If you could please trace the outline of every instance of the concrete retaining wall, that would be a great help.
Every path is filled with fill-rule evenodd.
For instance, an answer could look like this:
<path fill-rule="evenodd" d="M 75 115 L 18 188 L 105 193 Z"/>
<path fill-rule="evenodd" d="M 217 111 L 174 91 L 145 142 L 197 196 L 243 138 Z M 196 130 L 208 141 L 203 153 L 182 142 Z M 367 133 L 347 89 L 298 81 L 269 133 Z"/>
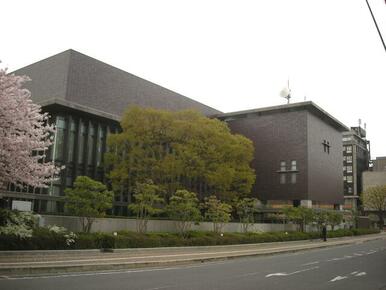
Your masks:
<path fill-rule="evenodd" d="M 93 232 L 112 232 L 121 230 L 136 231 L 136 219 L 112 218 L 97 218 L 93 224 L 91 230 Z M 53 225 L 62 226 L 71 231 L 77 232 L 81 231 L 81 225 L 78 217 L 70 216 L 41 215 L 40 222 L 39 221 L 40 226 L 46 226 Z M 266 232 L 289 231 L 297 230 L 295 226 L 291 224 L 269 224 L 257 223 L 250 226 L 249 231 L 254 232 Z M 176 226 L 174 221 L 164 220 L 150 220 L 148 224 L 148 232 L 176 232 Z M 243 232 L 241 223 L 229 223 L 224 226 L 223 232 Z M 209 222 L 202 222 L 198 225 L 193 225 L 191 230 L 209 231 L 213 231 L 213 224 Z"/>

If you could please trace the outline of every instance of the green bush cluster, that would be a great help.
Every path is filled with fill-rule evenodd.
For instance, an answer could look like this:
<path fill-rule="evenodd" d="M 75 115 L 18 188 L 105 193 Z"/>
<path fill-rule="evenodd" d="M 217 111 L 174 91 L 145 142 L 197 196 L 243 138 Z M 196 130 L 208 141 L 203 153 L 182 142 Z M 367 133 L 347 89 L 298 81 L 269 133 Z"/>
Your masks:
<path fill-rule="evenodd" d="M 222 235 L 212 232 L 203 232 L 193 231 L 189 232 L 183 237 L 176 233 L 140 233 L 125 231 L 121 231 L 115 236 L 111 234 L 101 233 L 78 233 L 75 243 L 68 245 L 64 236 L 44 228 L 34 229 L 32 237 L 22 238 L 12 235 L 0 235 L 0 250 L 47 250 L 70 249 L 89 249 L 112 248 L 138 248 L 161 247 L 196 246 L 225 245 L 288 241 L 312 239 L 320 239 L 320 233 L 316 232 L 309 233 L 299 232 L 281 232 L 259 233 L 225 233 Z M 328 231 L 328 237 L 333 237 L 352 236 L 376 233 L 380 233 L 378 230 L 370 229 L 358 229 L 348 230 L 344 230 Z"/>

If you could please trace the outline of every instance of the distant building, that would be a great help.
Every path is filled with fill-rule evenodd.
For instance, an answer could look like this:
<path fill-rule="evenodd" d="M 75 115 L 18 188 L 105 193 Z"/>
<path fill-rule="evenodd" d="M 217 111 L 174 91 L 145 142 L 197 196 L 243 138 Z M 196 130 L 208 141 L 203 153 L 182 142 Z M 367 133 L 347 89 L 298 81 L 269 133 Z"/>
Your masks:
<path fill-rule="evenodd" d="M 371 169 L 368 171 L 363 172 L 362 178 L 363 182 L 363 191 L 364 191 L 370 187 L 372 187 L 382 185 L 386 185 L 386 157 L 376 157 L 376 159 L 371 161 L 373 165 Z"/>
<path fill-rule="evenodd" d="M 43 110 L 47 112 L 52 116 L 51 120 L 56 124 L 57 132 L 55 136 L 55 144 L 48 153 L 49 159 L 54 160 L 57 165 L 65 165 L 65 169 L 61 173 L 60 179 L 46 188 L 29 188 L 27 192 L 22 192 L 17 188 L 10 186 L 7 191 L 0 192 L 0 197 L 6 200 L 9 207 L 14 199 L 32 201 L 32 209 L 37 212 L 63 212 L 64 204 L 61 198 L 64 194 L 64 188 L 72 186 L 75 176 L 86 175 L 100 181 L 104 181 L 103 155 L 106 150 L 106 138 L 109 133 L 120 130 L 119 120 L 126 108 L 134 105 L 175 111 L 186 109 L 194 109 L 206 115 L 211 115 L 221 112 L 210 107 L 119 69 L 73 50 L 68 50 L 13 72 L 18 75 L 28 75 L 32 80 L 25 85 L 32 92 L 32 100 L 42 106 Z M 128 195 L 115 195 L 113 214 L 123 214 L 127 211 Z"/>
<path fill-rule="evenodd" d="M 386 171 L 386 157 L 376 157 L 376 159 L 371 161 L 373 166 L 372 166 L 371 170 L 377 172 Z"/>
<path fill-rule="evenodd" d="M 266 204 L 276 207 L 287 205 L 314 207 L 338 208 L 343 205 L 342 164 L 343 160 L 342 151 L 342 132 L 347 131 L 347 127 L 312 102 L 304 102 L 279 106 L 229 113 L 220 114 L 216 117 L 227 122 L 233 133 L 242 134 L 253 141 L 255 149 L 252 165 L 256 172 L 256 180 L 252 194 Z"/>
<path fill-rule="evenodd" d="M 346 209 L 357 209 L 360 204 L 360 195 L 363 191 L 362 186 L 362 172 L 369 170 L 370 154 L 370 144 L 368 140 L 366 140 L 366 130 L 359 126 L 357 127 L 351 127 L 351 130 L 347 132 L 343 132 L 343 174 L 344 196 L 345 200 L 344 207 Z"/>

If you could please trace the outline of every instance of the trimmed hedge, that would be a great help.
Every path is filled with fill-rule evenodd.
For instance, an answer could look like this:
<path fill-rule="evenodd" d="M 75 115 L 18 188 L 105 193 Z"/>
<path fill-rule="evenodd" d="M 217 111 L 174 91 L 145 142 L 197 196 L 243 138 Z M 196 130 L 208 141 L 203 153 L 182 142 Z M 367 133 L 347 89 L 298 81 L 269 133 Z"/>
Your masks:
<path fill-rule="evenodd" d="M 69 246 L 66 243 L 66 238 L 61 235 L 44 228 L 35 229 L 32 237 L 22 239 L 15 236 L 0 235 L 0 250 L 47 250 L 70 249 L 88 249 L 111 248 L 138 248 L 161 247 L 196 246 L 225 245 L 288 241 L 314 239 L 320 239 L 321 235 L 317 232 L 308 233 L 296 232 L 241 233 L 224 233 L 222 237 L 219 233 L 210 232 L 199 232 L 195 231 L 189 232 L 185 238 L 175 233 L 152 233 L 142 234 L 126 231 L 120 231 L 116 237 L 111 234 L 101 233 L 81 233 L 77 234 L 76 242 Z M 355 229 L 351 230 L 344 230 L 328 231 L 328 238 L 336 237 L 351 236 L 379 233 L 379 230 L 369 229 Z"/>

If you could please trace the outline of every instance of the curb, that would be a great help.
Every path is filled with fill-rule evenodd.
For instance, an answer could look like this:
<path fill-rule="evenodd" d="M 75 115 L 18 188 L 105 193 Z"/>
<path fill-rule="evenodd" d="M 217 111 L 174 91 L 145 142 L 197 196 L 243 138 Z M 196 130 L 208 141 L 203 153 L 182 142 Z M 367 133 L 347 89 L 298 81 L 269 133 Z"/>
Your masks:
<path fill-rule="evenodd" d="M 45 263 L 48 265 L 32 265 L 24 266 L 17 265 L 10 267 L 0 267 L 0 278 L 5 278 L 23 275 L 46 274 L 68 273 L 75 272 L 85 272 L 107 270 L 121 270 L 137 268 L 166 266 L 171 265 L 180 265 L 192 263 L 199 263 L 228 260 L 246 257 L 263 256 L 298 252 L 353 244 L 386 238 L 385 234 L 381 234 L 376 236 L 365 236 L 354 239 L 345 239 L 347 240 L 338 239 L 324 243 L 320 242 L 313 244 L 288 245 L 283 247 L 257 249 L 222 252 L 197 253 L 185 254 L 192 257 L 185 258 L 181 257 L 177 258 L 167 258 L 167 255 L 159 260 L 154 259 L 156 256 L 144 256 L 143 259 L 151 259 L 147 261 L 128 261 L 131 257 L 127 257 L 126 261 L 121 261 L 125 258 L 111 258 L 109 262 L 101 260 L 94 263 L 82 263 L 66 265 L 55 265 L 55 261 L 49 261 Z M 99 250 L 86 250 L 86 253 L 94 253 L 99 252 Z M 242 248 L 243 245 L 232 245 Z M 219 246 L 225 249 L 226 246 Z M 198 247 L 188 247 L 196 249 Z M 61 253 L 64 251 L 54 251 Z M 168 255 L 170 256 L 179 256 L 178 255 Z M 139 252 L 139 249 L 134 249 Z M 148 249 L 149 251 L 155 249 Z M 201 255 L 203 257 L 196 257 Z"/>

